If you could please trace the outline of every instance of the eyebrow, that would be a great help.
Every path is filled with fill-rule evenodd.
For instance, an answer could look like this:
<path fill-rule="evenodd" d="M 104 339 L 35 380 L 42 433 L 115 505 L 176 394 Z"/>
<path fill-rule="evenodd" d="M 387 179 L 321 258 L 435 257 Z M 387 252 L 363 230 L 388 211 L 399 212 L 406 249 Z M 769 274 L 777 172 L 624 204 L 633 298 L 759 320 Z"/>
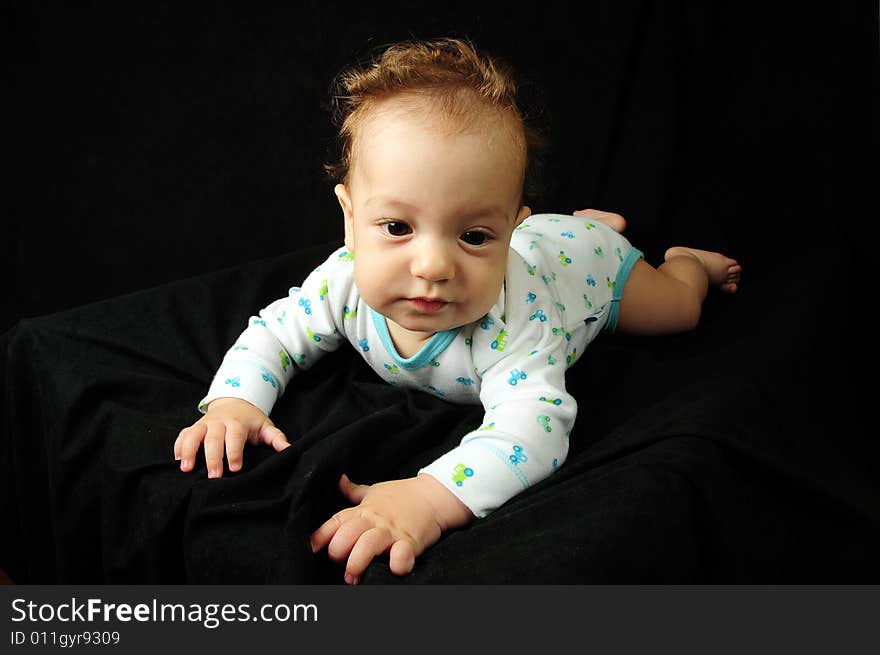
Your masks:
<path fill-rule="evenodd" d="M 391 198 L 387 198 L 382 196 L 372 196 L 365 201 L 364 206 L 368 207 L 372 205 L 378 204 L 401 210 L 408 212 L 414 211 L 416 207 L 404 201 Z"/>
<path fill-rule="evenodd" d="M 365 201 L 365 207 L 369 207 L 372 205 L 382 205 L 391 209 L 398 210 L 408 213 L 412 213 L 418 210 L 417 206 L 401 200 L 379 196 L 372 196 Z M 462 211 L 458 216 L 463 219 L 473 220 L 489 216 L 504 216 L 505 212 L 500 207 L 492 206 L 488 206 L 470 210 Z"/>

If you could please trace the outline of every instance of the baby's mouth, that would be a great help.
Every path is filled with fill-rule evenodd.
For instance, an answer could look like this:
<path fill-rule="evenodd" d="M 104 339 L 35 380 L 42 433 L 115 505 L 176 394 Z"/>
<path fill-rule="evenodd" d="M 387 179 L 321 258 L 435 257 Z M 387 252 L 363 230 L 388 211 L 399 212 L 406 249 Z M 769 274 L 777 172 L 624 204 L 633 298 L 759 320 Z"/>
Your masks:
<path fill-rule="evenodd" d="M 408 301 L 419 311 L 425 313 L 434 313 L 443 309 L 448 304 L 448 301 L 436 298 L 417 297 L 415 298 L 409 298 Z"/>

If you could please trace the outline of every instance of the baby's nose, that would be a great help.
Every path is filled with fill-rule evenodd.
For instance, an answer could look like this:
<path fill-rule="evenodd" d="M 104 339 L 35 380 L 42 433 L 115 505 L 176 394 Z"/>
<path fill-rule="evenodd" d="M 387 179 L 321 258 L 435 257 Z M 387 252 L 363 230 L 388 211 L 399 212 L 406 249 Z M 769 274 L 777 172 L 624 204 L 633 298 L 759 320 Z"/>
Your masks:
<path fill-rule="evenodd" d="M 454 258 L 442 247 L 431 247 L 424 249 L 414 256 L 411 263 L 411 272 L 413 276 L 434 282 L 449 280 L 454 278 L 455 272 Z"/>

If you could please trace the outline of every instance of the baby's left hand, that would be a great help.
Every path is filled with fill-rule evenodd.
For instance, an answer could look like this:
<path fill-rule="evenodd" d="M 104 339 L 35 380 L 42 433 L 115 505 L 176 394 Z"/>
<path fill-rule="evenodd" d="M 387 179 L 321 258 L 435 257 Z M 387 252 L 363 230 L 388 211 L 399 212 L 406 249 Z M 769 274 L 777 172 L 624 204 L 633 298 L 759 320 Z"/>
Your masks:
<path fill-rule="evenodd" d="M 444 530 L 464 525 L 473 519 L 473 514 L 456 497 L 434 478 L 428 475 L 367 485 L 354 484 L 343 474 L 339 482 L 340 490 L 355 506 L 340 511 L 319 527 L 311 536 L 311 546 L 314 553 L 327 545 L 329 558 L 338 561 L 348 558 L 344 580 L 349 584 L 357 584 L 372 559 L 390 549 L 390 568 L 395 575 L 404 575 L 412 571 L 416 557 L 438 541 Z"/>

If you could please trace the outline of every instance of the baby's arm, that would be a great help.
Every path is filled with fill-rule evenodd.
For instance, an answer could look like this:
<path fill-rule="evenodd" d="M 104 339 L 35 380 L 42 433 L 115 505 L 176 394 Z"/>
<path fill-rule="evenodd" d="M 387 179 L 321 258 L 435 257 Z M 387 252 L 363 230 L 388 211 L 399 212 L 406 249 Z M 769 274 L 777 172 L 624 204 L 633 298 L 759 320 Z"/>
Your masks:
<path fill-rule="evenodd" d="M 436 542 L 444 531 L 465 525 L 475 518 L 469 509 L 441 484 L 428 475 L 367 485 L 354 484 L 344 474 L 339 481 L 340 492 L 355 506 L 337 512 L 311 535 L 311 548 L 315 552 L 327 546 L 330 558 L 339 561 L 347 559 L 345 581 L 349 584 L 357 584 L 362 574 L 374 557 L 390 550 L 390 570 L 398 576 L 412 572 L 416 558 Z"/>
<path fill-rule="evenodd" d="M 577 413 L 577 402 L 565 389 L 565 371 L 567 364 L 565 331 L 551 327 L 559 324 L 557 313 L 545 305 L 546 321 L 508 322 L 504 329 L 513 335 L 503 355 L 481 373 L 481 400 L 486 410 L 481 426 L 464 437 L 459 446 L 440 457 L 421 471 L 435 477 L 478 517 L 484 517 L 521 492 L 551 475 L 566 460 L 569 436 Z"/>
<path fill-rule="evenodd" d="M 339 561 L 347 559 L 346 581 L 355 584 L 374 556 L 390 550 L 390 566 L 393 573 L 401 575 L 411 572 L 416 558 L 437 541 L 445 530 L 464 526 L 478 516 L 483 516 L 530 485 L 547 476 L 564 461 L 569 434 L 577 405 L 564 388 L 565 350 L 563 337 L 532 323 L 529 330 L 522 333 L 521 350 L 514 346 L 484 375 L 481 397 L 488 406 L 482 427 L 465 436 L 460 445 L 421 471 L 416 477 L 369 485 L 354 485 L 343 475 L 339 489 L 354 506 L 341 511 L 320 526 L 312 535 L 312 551 L 327 547 L 330 558 Z M 510 369 L 519 371 L 514 380 Z"/>
<path fill-rule="evenodd" d="M 204 442 L 208 477 L 221 477 L 224 450 L 232 471 L 240 470 L 244 443 L 267 444 L 280 451 L 289 445 L 286 436 L 274 426 L 268 414 L 296 372 L 310 367 L 326 352 L 337 348 L 343 337 L 338 327 L 343 323 L 342 309 L 351 291 L 350 259 L 338 251 L 306 278 L 301 288 L 293 287 L 288 297 L 277 300 L 250 319 L 249 325 L 226 354 L 199 409 L 206 415 L 180 432 L 174 446 L 175 457 L 181 461 L 181 471 L 191 471 L 199 448 Z M 331 290 L 335 294 L 331 302 Z"/>

